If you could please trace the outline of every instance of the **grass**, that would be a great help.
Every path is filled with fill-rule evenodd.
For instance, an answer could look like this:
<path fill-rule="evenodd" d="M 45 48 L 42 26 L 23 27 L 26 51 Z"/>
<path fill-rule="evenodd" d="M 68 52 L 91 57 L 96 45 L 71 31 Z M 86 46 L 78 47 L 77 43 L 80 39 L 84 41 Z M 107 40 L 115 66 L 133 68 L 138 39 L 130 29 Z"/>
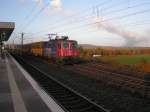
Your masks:
<path fill-rule="evenodd" d="M 150 55 L 123 55 L 119 56 L 105 56 L 101 57 L 102 60 L 109 61 L 113 61 L 123 64 L 135 65 L 138 64 L 143 61 L 150 62 Z"/>

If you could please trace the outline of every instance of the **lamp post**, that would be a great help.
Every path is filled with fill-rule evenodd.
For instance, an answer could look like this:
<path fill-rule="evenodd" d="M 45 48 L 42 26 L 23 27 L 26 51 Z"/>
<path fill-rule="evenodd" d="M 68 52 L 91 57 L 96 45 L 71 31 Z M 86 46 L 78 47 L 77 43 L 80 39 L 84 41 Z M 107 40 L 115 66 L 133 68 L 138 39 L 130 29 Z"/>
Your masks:
<path fill-rule="evenodd" d="M 4 57 L 4 45 L 3 41 L 5 40 L 6 34 L 7 33 L 3 32 L 0 34 L 0 52 L 2 60 Z"/>

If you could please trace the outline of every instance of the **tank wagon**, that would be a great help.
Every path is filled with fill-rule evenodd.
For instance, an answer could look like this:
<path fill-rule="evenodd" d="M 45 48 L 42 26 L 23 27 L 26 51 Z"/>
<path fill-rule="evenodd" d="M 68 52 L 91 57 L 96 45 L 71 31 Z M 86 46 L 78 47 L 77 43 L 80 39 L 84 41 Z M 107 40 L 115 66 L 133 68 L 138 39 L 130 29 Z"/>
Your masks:
<path fill-rule="evenodd" d="M 37 56 L 44 57 L 50 59 L 55 62 L 67 63 L 71 63 L 76 61 L 75 60 L 78 56 L 78 45 L 77 41 L 73 40 L 69 40 L 68 37 L 62 37 L 60 38 L 56 36 L 56 38 L 55 39 L 51 39 L 48 41 L 36 42 L 28 44 L 26 44 L 24 45 L 22 50 L 21 50 L 23 53 L 32 55 Z"/>

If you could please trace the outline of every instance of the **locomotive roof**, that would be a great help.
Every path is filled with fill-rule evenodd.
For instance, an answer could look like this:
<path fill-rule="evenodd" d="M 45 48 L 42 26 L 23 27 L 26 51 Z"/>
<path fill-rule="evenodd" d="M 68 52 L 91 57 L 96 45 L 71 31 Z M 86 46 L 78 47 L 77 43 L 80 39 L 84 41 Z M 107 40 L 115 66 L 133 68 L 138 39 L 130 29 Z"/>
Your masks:
<path fill-rule="evenodd" d="M 71 40 L 59 39 L 53 39 L 49 41 L 77 41 L 75 40 Z"/>
<path fill-rule="evenodd" d="M 68 41 L 72 42 L 73 41 L 77 41 L 75 40 L 70 40 L 58 39 L 53 39 L 49 41 L 42 41 L 30 43 L 23 44 L 26 45 L 28 45 L 40 43 L 47 43 L 51 41 Z"/>

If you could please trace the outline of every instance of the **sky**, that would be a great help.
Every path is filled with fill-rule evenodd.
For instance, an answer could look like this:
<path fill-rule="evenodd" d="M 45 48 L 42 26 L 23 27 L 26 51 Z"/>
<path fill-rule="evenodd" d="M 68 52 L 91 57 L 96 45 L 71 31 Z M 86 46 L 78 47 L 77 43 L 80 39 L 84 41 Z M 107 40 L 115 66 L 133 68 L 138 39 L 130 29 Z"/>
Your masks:
<path fill-rule="evenodd" d="M 43 41 L 48 40 L 47 34 L 53 33 L 57 33 L 57 35 L 62 35 L 69 36 L 70 39 L 77 40 L 81 44 L 90 44 L 102 46 L 139 46 L 150 47 L 150 0 L 1 0 L 0 7 L 0 22 L 15 22 L 15 29 L 8 42 L 9 43 L 15 43 L 19 44 L 20 42 L 21 33 L 24 32 L 24 43 L 28 43 L 38 41 Z"/>

